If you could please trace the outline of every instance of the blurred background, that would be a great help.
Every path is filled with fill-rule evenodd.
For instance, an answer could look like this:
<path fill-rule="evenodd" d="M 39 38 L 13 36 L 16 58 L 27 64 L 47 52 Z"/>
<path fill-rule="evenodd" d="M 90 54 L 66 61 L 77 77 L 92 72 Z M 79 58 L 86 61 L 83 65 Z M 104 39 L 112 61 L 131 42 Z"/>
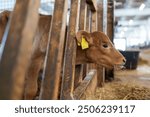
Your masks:
<path fill-rule="evenodd" d="M 150 46 L 150 0 L 116 0 L 115 3 L 115 36 L 114 41 L 116 48 L 123 50 L 130 49 L 149 48 Z"/>
<path fill-rule="evenodd" d="M 53 13 L 54 5 L 54 1 L 56 0 L 40 0 L 41 2 L 40 8 L 39 9 L 39 13 L 43 14 L 48 15 Z M 0 0 L 0 12 L 5 10 L 9 10 L 12 11 L 14 7 L 16 0 Z"/>

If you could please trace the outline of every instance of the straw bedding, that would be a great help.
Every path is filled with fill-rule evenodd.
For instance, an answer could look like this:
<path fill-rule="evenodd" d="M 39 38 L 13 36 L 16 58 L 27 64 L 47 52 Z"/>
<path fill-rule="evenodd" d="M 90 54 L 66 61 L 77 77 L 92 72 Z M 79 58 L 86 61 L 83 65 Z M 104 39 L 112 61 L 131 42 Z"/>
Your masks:
<path fill-rule="evenodd" d="M 95 99 L 102 100 L 149 100 L 150 98 L 150 89 L 145 87 L 140 86 L 133 82 L 132 83 L 128 83 L 124 84 L 118 81 L 113 81 L 115 82 L 106 83 L 104 87 L 103 88 L 99 88 L 96 90 Z"/>

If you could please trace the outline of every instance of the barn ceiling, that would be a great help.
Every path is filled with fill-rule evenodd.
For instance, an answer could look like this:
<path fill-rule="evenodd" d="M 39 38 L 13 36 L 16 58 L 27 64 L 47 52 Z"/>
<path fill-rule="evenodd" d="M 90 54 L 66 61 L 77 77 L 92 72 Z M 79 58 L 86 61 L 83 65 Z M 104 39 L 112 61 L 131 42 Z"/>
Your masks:
<path fill-rule="evenodd" d="M 115 0 L 115 13 L 114 11 L 115 16 L 115 20 L 116 24 L 115 29 L 115 38 L 122 38 L 126 39 L 127 46 L 132 46 L 136 45 L 137 46 L 141 46 L 141 45 L 145 47 L 146 46 L 150 46 L 150 0 Z"/>
<path fill-rule="evenodd" d="M 148 19 L 150 16 L 150 0 L 116 0 L 115 3 L 115 16 L 117 21 L 121 21 L 123 26 L 124 23 L 127 24 L 125 23 L 129 21 L 128 20 L 132 19 L 133 20 L 137 23 L 135 24 L 139 23 L 140 26 L 140 21 L 147 20 L 148 20 Z M 122 22 L 123 20 L 124 22 Z"/>

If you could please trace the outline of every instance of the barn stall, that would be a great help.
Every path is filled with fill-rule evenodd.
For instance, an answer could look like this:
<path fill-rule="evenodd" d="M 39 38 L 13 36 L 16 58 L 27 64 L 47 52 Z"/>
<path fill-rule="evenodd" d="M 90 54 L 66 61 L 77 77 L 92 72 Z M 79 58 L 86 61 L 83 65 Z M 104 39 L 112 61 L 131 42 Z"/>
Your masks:
<path fill-rule="evenodd" d="M 150 14 L 141 12 L 139 16 L 136 17 L 135 10 L 142 4 L 148 4 L 144 10 L 149 10 L 149 4 L 148 0 L 143 2 L 135 0 L 131 2 L 125 0 L 121 1 L 105 0 L 40 0 L 35 1 L 1 0 L 0 11 L 8 10 L 12 11 L 1 44 L 0 80 L 0 99 L 77 99 L 150 99 L 149 90 L 149 82 L 150 75 L 148 61 L 149 36 L 145 37 L 142 32 L 143 28 L 140 27 L 141 23 L 138 24 L 141 32 L 139 36 L 143 38 L 141 40 L 139 37 L 140 43 L 132 42 L 130 30 L 138 27 L 136 26 L 128 25 L 128 20 L 132 25 L 132 17 L 136 21 L 144 19 L 148 22 Z M 76 62 L 77 45 L 74 38 L 78 30 L 85 30 L 90 32 L 99 31 L 103 31 L 121 52 L 126 57 L 127 61 L 125 65 L 126 69 L 118 71 L 114 69 L 112 70 L 106 68 L 95 64 L 84 64 L 76 65 L 75 60 Z M 46 15 L 52 15 L 52 19 L 45 25 L 49 26 L 47 35 L 46 52 L 37 59 L 38 65 L 30 66 L 35 61 L 31 61 L 32 55 L 37 52 L 35 48 L 39 48 L 41 41 L 37 42 L 39 46 L 34 46 L 34 36 L 38 35 L 36 31 L 37 26 L 40 21 L 39 14 Z M 127 59 L 126 53 L 131 52 L 136 60 L 135 67 L 131 71 L 131 68 L 135 65 L 130 62 L 131 56 Z M 127 6 L 133 7 L 133 14 L 124 16 L 121 12 L 129 7 Z M 26 74 L 32 70 L 35 71 L 26 76 Z M 38 79 L 30 79 L 37 75 Z M 118 37 L 119 33 L 123 37 Z M 124 32 L 129 29 L 128 33 Z M 148 31 L 148 27 L 144 30 Z M 138 56 L 140 60 L 138 63 Z M 134 54 L 137 52 L 136 57 Z M 119 24 L 123 22 L 125 24 Z M 121 47 L 116 45 L 121 45 Z"/>

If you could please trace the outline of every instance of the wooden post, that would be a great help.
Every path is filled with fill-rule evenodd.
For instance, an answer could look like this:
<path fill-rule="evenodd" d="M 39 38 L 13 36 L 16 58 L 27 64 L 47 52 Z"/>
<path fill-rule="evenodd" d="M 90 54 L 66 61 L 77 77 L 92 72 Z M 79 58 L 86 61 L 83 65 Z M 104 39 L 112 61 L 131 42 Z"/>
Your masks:
<path fill-rule="evenodd" d="M 113 42 L 114 34 L 114 1 L 112 0 L 108 0 L 108 2 L 107 11 L 108 9 L 107 13 L 108 11 L 107 20 L 107 34 L 111 41 Z M 114 79 L 114 70 L 112 70 L 106 69 L 106 73 L 105 71 L 106 75 L 106 79 L 110 81 Z"/>
<path fill-rule="evenodd" d="M 2 57 L 0 63 L 0 99 L 21 99 L 24 87 L 24 82 L 25 74 L 28 64 L 29 59 L 31 54 L 32 44 L 33 38 L 35 33 L 38 20 L 38 10 L 40 1 L 38 0 L 34 1 L 28 0 L 22 1 L 24 0 L 17 0 L 16 3 L 14 10 L 12 14 L 10 25 L 10 28 L 6 31 L 8 31 L 7 39 L 5 45 Z"/>
<path fill-rule="evenodd" d="M 90 70 L 86 77 L 85 78 L 77 88 L 75 89 L 74 94 L 74 98 L 77 99 L 81 99 L 81 98 L 83 95 L 86 96 L 86 99 L 88 95 L 93 95 L 93 92 L 95 92 L 95 87 L 93 86 L 97 85 L 97 82 L 94 81 L 97 79 L 97 71 L 95 70 Z"/>
<path fill-rule="evenodd" d="M 97 8 L 96 3 L 97 5 L 97 0 L 86 0 L 86 1 L 89 5 L 92 12 L 95 12 L 96 10 L 96 6 Z"/>
<path fill-rule="evenodd" d="M 69 23 L 68 30 L 68 35 L 66 41 L 65 55 L 64 62 L 63 73 L 62 84 L 61 91 L 61 95 L 60 99 L 73 99 L 74 82 L 75 70 L 76 54 L 76 44 L 75 35 L 78 29 L 79 13 L 78 15 L 79 11 L 79 0 L 71 0 L 71 7 Z"/>
<path fill-rule="evenodd" d="M 91 23 L 91 12 L 90 7 L 91 6 L 87 5 L 87 9 L 86 22 L 86 31 L 90 32 L 91 28 L 90 21 Z"/>
<path fill-rule="evenodd" d="M 98 27 L 97 20 L 97 1 L 92 2 L 94 3 L 95 7 L 95 11 L 92 11 L 91 15 L 92 13 L 91 19 L 92 17 L 91 22 L 91 32 L 97 31 Z M 97 80 L 98 76 L 97 78 L 97 72 L 95 78 L 94 76 L 91 82 L 92 86 L 91 89 L 87 89 L 87 92 L 89 92 L 93 95 L 94 95 L 97 87 Z M 97 69 L 96 65 L 97 66 L 98 65 L 94 64 L 90 64 L 90 69 Z M 92 90 L 92 92 L 90 91 L 88 90 Z"/>
<path fill-rule="evenodd" d="M 46 58 L 46 67 L 44 75 L 44 79 L 42 85 L 42 90 L 40 95 L 40 99 L 58 99 L 59 90 L 60 82 L 61 73 L 62 63 L 63 51 L 64 45 L 65 31 L 66 27 L 67 9 L 68 0 L 55 0 L 54 13 L 53 12 L 52 24 L 50 36 L 48 48 Z"/>
<path fill-rule="evenodd" d="M 103 1 L 98 0 L 98 10 L 99 8 L 98 14 L 98 22 L 100 19 L 99 18 L 101 18 L 102 22 L 100 23 L 99 21 L 98 26 L 98 30 L 102 31 L 101 30 L 106 34 L 107 34 L 107 0 L 103 0 Z M 102 87 L 104 85 L 105 79 L 105 68 L 101 66 L 98 66 L 97 69 L 98 71 L 97 76 L 99 77 L 98 80 L 98 87 Z M 102 8 L 99 7 L 103 6 L 102 7 Z M 101 28 L 102 25 L 102 30 Z"/>
<path fill-rule="evenodd" d="M 87 10 L 86 21 L 86 31 L 91 32 L 91 24 L 92 16 L 92 12 L 90 8 L 90 7 L 89 3 L 87 6 Z M 90 69 L 90 64 L 87 64 L 86 67 L 86 73 L 87 75 Z"/>
<path fill-rule="evenodd" d="M 91 13 L 91 19 L 90 26 L 91 24 L 90 31 L 92 32 L 97 31 L 98 26 L 97 25 L 97 5 L 96 7 L 97 3 L 95 0 L 87 0 L 87 3 L 89 3 L 89 5 L 94 5 L 94 11 L 92 6 L 91 8 L 90 6 L 92 12 Z M 88 64 L 88 69 L 96 69 L 96 65 L 94 64 Z"/>
<path fill-rule="evenodd" d="M 98 27 L 97 22 L 97 12 L 92 12 L 92 25 L 91 30 L 92 32 L 97 31 Z"/>
<path fill-rule="evenodd" d="M 102 0 L 98 0 L 97 5 L 97 13 L 98 27 L 98 31 L 102 31 L 103 33 L 103 1 Z M 101 66 L 97 66 L 97 69 L 98 73 L 97 71 L 98 83 L 98 87 L 102 87 L 104 85 L 105 79 L 104 72 L 104 68 Z"/>
<path fill-rule="evenodd" d="M 108 0 L 108 11 L 107 20 L 108 18 L 107 27 L 107 34 L 111 41 L 113 42 L 114 34 L 114 1 L 112 0 Z"/>
<path fill-rule="evenodd" d="M 103 1 L 102 0 L 98 0 L 97 5 L 97 17 L 98 27 L 98 31 L 103 31 Z"/>
<path fill-rule="evenodd" d="M 79 21 L 79 30 L 86 30 L 86 22 L 87 8 L 86 0 L 81 0 L 80 4 L 80 8 Z M 86 64 L 82 64 L 80 65 L 76 65 L 75 78 L 75 88 L 81 83 L 83 79 L 86 75 Z"/>

